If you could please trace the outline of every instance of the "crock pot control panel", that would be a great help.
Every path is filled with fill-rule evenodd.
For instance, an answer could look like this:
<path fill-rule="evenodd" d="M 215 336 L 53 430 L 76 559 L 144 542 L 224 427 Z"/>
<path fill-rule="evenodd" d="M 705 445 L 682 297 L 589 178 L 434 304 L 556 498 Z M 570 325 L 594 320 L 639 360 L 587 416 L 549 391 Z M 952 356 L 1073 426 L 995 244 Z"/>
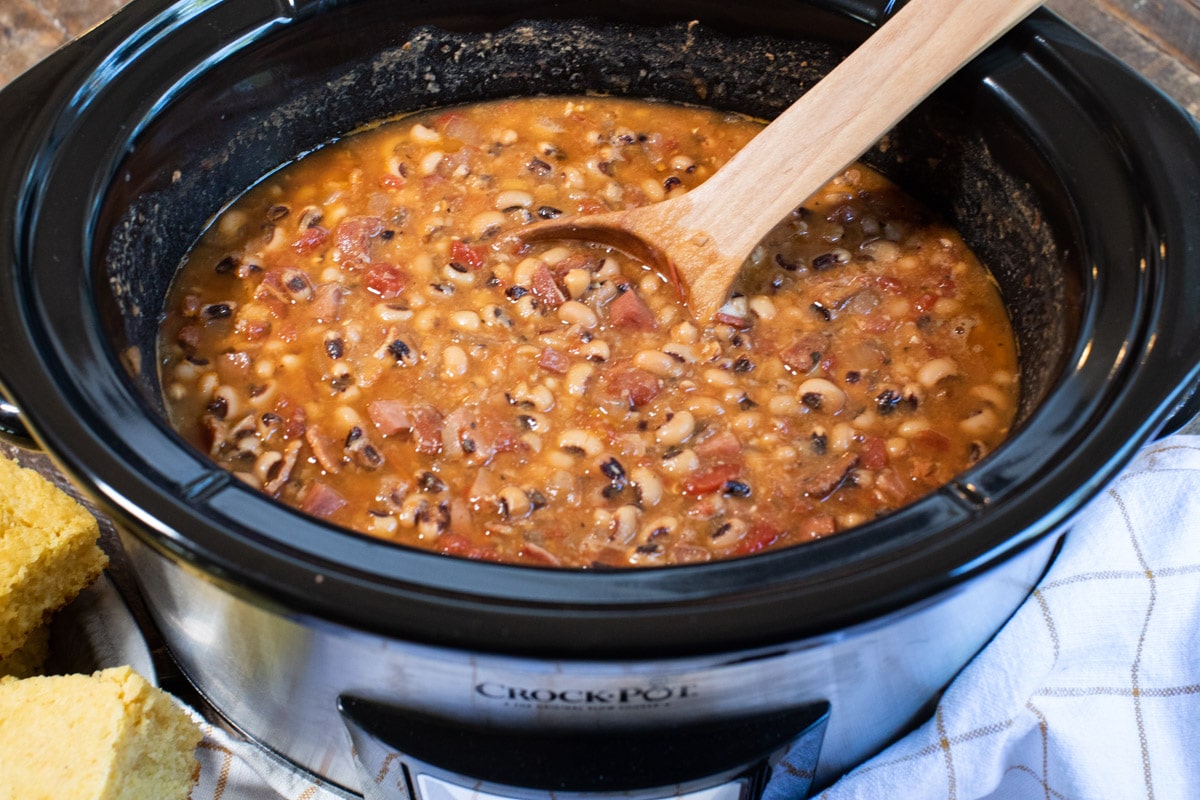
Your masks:
<path fill-rule="evenodd" d="M 535 800 L 571 796 L 581 798 L 618 797 L 639 800 L 678 798 L 689 800 L 770 800 L 808 796 L 829 715 L 829 703 L 822 701 L 744 716 L 626 729 L 598 728 L 511 728 L 451 719 L 364 698 L 342 695 L 338 704 L 348 731 L 365 800 Z"/>

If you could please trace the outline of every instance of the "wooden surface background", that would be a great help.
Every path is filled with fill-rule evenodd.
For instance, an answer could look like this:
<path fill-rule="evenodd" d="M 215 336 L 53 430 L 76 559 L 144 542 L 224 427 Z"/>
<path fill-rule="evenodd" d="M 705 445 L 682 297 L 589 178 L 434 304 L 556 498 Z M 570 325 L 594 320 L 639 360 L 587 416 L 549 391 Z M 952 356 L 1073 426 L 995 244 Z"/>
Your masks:
<path fill-rule="evenodd" d="M 1200 118 L 1200 0 L 1047 0 L 1048 7 L 1140 72 Z M 82 33 L 121 7 L 126 0 L 0 0 L 0 87 L 56 48 Z"/>

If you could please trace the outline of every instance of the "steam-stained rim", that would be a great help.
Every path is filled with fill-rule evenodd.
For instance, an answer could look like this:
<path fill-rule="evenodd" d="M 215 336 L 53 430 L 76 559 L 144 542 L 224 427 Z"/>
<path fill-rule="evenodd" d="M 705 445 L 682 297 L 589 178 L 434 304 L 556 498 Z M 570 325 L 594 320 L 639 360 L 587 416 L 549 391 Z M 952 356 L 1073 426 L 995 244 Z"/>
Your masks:
<path fill-rule="evenodd" d="M 590 658 L 715 652 L 794 641 L 897 611 L 951 587 L 1057 530 L 1114 476 L 1200 380 L 1194 342 L 1200 339 L 1200 171 L 1193 158 L 1200 142 L 1194 123 L 1154 90 L 1047 13 L 1038 13 L 997 46 L 1004 51 L 982 85 L 1023 127 L 1071 197 L 1081 262 L 1095 267 L 1084 276 L 1085 304 L 1081 336 L 1052 395 L 1012 440 L 951 486 L 879 521 L 804 547 L 703 565 L 611 572 L 557 570 L 471 562 L 404 548 L 328 526 L 265 498 L 206 461 L 174 434 L 135 389 L 107 340 L 93 294 L 91 227 L 109 176 L 102 171 L 162 104 L 129 92 L 124 84 L 167 58 L 194 58 L 199 65 L 292 23 L 273 4 L 179 3 L 164 10 L 137 0 L 116 18 L 42 65 L 0 96 L 0 134 L 15 138 L 9 165 L 0 167 L 3 198 L 0 236 L 14 263 L 0 264 L 0 383 L 38 440 L 124 527 L 159 551 L 257 603 L 386 635 L 474 650 Z M 186 36 L 190 50 L 163 52 L 166 35 Z M 845 3 L 843 11 L 863 16 L 862 3 Z M 1098 197 L 1105 224 L 1096 224 Z"/>

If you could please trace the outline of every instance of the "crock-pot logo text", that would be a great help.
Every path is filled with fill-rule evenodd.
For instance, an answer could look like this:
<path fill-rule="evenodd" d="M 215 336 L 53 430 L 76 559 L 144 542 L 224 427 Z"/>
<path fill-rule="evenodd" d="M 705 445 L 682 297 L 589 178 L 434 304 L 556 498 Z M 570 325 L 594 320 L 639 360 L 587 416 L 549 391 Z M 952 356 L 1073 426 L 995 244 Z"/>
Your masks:
<path fill-rule="evenodd" d="M 559 707 L 618 708 L 656 706 L 695 697 L 696 687 L 691 684 L 658 684 L 609 688 L 577 688 L 555 689 L 547 687 L 526 687 L 493 682 L 481 682 L 475 686 L 475 692 L 486 699 L 513 704 Z"/>

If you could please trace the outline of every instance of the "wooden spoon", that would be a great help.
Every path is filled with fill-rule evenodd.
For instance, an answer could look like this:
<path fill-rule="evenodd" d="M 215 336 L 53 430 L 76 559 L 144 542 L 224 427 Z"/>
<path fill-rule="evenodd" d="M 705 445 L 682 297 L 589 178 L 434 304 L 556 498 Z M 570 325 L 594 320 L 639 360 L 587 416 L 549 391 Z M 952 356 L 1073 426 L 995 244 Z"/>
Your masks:
<path fill-rule="evenodd" d="M 724 304 L 734 279 L 754 247 L 782 219 L 855 160 L 946 79 L 1041 4 L 1041 0 L 912 0 L 813 88 L 795 102 L 704 183 L 684 195 L 655 204 L 621 211 L 567 217 L 535 224 L 514 233 L 522 240 L 579 239 L 611 246 L 670 276 L 697 320 L 706 321 Z"/>

